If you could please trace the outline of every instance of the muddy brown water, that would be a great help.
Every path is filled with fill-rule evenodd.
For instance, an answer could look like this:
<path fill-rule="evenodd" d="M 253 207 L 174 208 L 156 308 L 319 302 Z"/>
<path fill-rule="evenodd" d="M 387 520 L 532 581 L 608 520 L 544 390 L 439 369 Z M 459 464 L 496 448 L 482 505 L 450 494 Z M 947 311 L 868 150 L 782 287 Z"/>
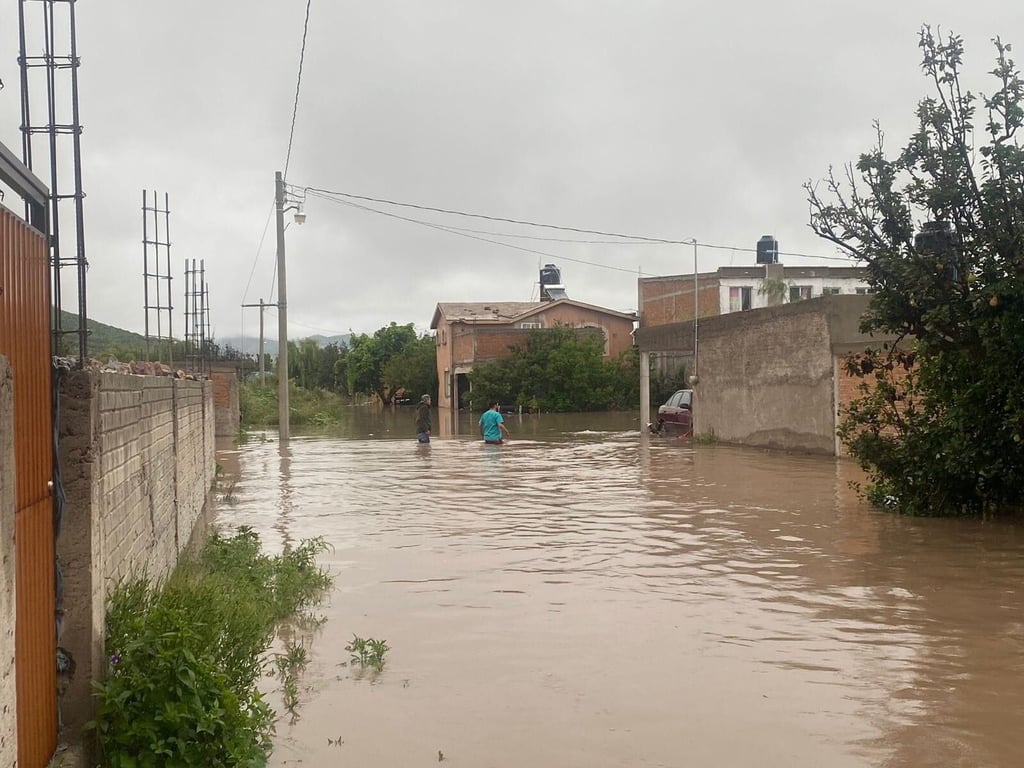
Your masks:
<path fill-rule="evenodd" d="M 303 635 L 312 659 L 301 680 L 298 718 L 279 721 L 271 766 L 427 766 L 442 761 L 453 766 L 1018 766 L 1024 763 L 1024 534 L 1012 523 L 900 519 L 864 507 L 847 485 L 859 475 L 850 463 L 647 436 L 630 415 L 508 416 L 513 440 L 504 447 L 482 445 L 467 418 L 427 446 L 416 445 L 410 411 L 377 413 L 354 409 L 334 432 L 294 437 L 283 451 L 272 432 L 219 451 L 232 491 L 217 507 L 220 525 L 252 525 L 270 548 L 322 535 L 333 548 L 323 559 L 336 577 L 320 629 Z M 344 646 L 354 634 L 385 639 L 392 649 L 380 675 L 349 666 Z"/>

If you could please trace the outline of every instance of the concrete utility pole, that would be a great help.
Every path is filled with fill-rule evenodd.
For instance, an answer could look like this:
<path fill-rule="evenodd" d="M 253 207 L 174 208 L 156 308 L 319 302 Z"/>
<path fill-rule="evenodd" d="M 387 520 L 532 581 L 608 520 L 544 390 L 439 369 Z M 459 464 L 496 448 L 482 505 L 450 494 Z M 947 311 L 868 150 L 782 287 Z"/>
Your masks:
<path fill-rule="evenodd" d="M 693 241 L 694 255 L 694 307 L 693 332 L 694 336 L 693 343 L 693 371 L 691 375 L 691 387 L 697 383 L 698 371 L 698 335 L 699 289 L 697 265 L 697 250 L 698 244 L 695 237 Z"/>
<path fill-rule="evenodd" d="M 260 381 L 261 387 L 266 385 L 265 376 L 265 344 L 264 321 L 264 311 L 265 307 L 263 299 L 261 297 L 259 304 L 260 311 L 259 340 L 258 352 L 259 358 L 259 365 Z"/>
<path fill-rule="evenodd" d="M 279 346 L 277 363 L 279 399 L 279 436 L 282 441 L 290 438 L 288 375 L 288 340 L 286 269 L 286 260 L 283 217 L 285 198 L 285 187 L 282 173 L 278 171 L 275 175 L 275 195 L 278 281 L 278 340 Z"/>
<path fill-rule="evenodd" d="M 259 332 L 259 343 L 258 352 L 260 380 L 261 386 L 265 386 L 266 382 L 265 377 L 265 361 L 264 357 L 265 347 L 264 318 L 264 311 L 266 307 L 275 305 L 265 303 L 262 297 L 258 304 L 246 304 L 240 305 L 244 308 L 253 308 L 257 307 L 260 309 Z"/>

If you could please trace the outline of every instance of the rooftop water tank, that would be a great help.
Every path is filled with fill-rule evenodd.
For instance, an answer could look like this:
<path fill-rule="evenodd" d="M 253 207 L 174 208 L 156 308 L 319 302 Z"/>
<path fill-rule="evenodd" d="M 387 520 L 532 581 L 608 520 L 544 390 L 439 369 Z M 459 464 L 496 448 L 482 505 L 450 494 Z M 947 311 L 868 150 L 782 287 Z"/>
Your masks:
<path fill-rule="evenodd" d="M 773 235 L 764 235 L 757 241 L 756 254 L 756 264 L 774 264 L 778 263 L 778 242 Z"/>

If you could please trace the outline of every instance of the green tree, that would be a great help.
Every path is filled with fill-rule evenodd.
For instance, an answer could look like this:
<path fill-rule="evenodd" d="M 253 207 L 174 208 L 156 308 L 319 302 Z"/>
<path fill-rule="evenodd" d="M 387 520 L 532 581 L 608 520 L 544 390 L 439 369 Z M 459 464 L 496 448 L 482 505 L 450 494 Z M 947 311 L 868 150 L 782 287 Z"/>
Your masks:
<path fill-rule="evenodd" d="M 289 379 L 304 389 L 311 390 L 322 388 L 320 381 L 320 363 L 321 351 L 318 343 L 314 339 L 306 338 L 298 342 L 288 341 L 288 357 Z"/>
<path fill-rule="evenodd" d="M 393 322 L 387 326 L 378 329 L 372 337 L 365 334 L 353 335 L 350 341 L 350 349 L 347 360 L 348 390 L 353 393 L 358 392 L 376 395 L 382 403 L 390 404 L 395 392 L 402 384 L 388 379 L 388 365 L 392 359 L 401 354 L 418 340 L 412 323 L 400 326 Z"/>
<path fill-rule="evenodd" d="M 530 410 L 561 412 L 602 410 L 634 404 L 638 396 L 638 364 L 635 356 L 628 353 L 620 360 L 608 362 L 603 360 L 604 336 L 595 329 L 574 329 L 563 325 L 529 332 L 524 344 L 511 347 L 512 356 L 496 361 L 476 364 L 470 375 L 474 402 L 483 403 L 498 400 L 506 404 L 516 404 Z"/>
<path fill-rule="evenodd" d="M 981 514 L 1020 509 L 1024 492 L 1024 203 L 1024 155 L 1017 135 L 1024 122 L 1024 85 L 1010 56 L 1010 46 L 996 37 L 993 92 L 979 97 L 961 85 L 963 43 L 956 35 L 941 36 L 925 26 L 920 35 L 922 67 L 934 93 L 917 104 L 918 129 L 899 153 L 887 155 L 879 126 L 875 146 L 837 178 L 832 171 L 822 184 L 807 184 L 813 231 L 867 264 L 869 282 L 877 291 L 863 320 L 863 330 L 894 335 L 898 340 L 849 361 L 849 372 L 863 378 L 862 397 L 849 407 L 839 433 L 871 477 L 868 497 L 908 513 L 936 515 Z"/>
<path fill-rule="evenodd" d="M 393 385 L 393 391 L 403 389 L 413 397 L 417 398 L 424 393 L 436 396 L 438 385 L 435 338 L 430 335 L 424 335 L 410 343 L 388 361 L 384 368 L 385 379 Z"/>

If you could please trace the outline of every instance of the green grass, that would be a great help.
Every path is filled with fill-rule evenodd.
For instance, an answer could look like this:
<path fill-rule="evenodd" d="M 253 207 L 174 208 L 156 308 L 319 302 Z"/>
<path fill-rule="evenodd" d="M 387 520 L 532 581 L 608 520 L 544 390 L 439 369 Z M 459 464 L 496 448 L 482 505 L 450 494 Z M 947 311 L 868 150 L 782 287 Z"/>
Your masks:
<path fill-rule="evenodd" d="M 289 402 L 290 422 L 292 426 L 329 426 L 338 423 L 341 409 L 349 403 L 343 396 L 324 390 L 306 390 L 291 383 L 289 390 Z M 257 382 L 243 382 L 240 388 L 240 409 L 242 430 L 246 429 L 277 426 L 279 422 L 278 413 L 278 391 L 276 382 L 262 386 Z"/>

